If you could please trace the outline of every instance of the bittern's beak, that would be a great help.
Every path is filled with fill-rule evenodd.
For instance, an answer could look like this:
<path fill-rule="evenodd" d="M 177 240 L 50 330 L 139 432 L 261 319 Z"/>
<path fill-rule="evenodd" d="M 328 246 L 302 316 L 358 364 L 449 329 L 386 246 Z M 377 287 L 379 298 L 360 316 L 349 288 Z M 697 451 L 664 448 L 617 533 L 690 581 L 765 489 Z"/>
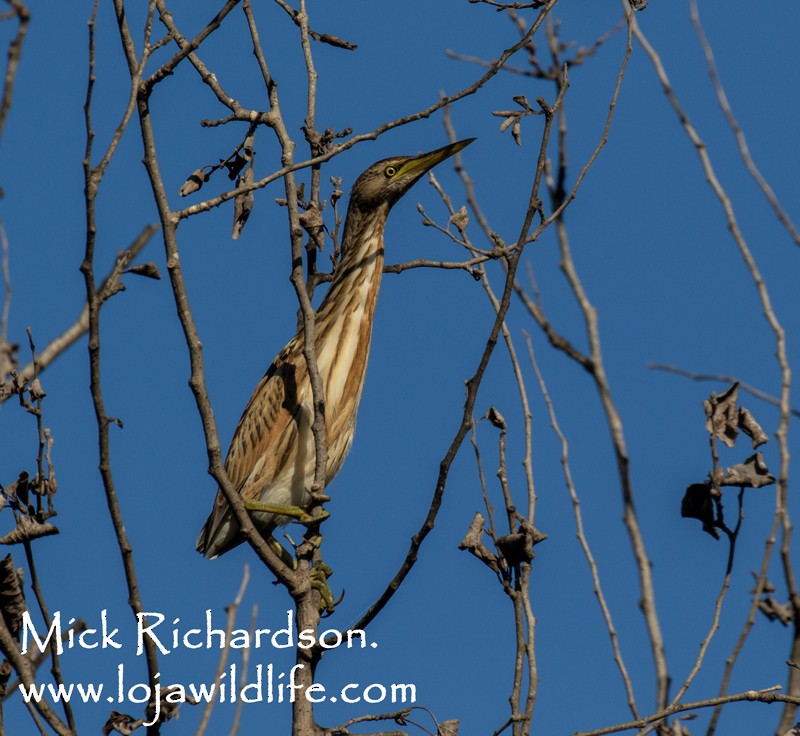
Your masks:
<path fill-rule="evenodd" d="M 410 176 L 414 182 L 425 173 L 441 162 L 460 151 L 475 140 L 475 138 L 470 138 L 447 145 L 435 150 L 412 158 L 404 163 L 400 168 L 394 178 L 403 179 Z"/>

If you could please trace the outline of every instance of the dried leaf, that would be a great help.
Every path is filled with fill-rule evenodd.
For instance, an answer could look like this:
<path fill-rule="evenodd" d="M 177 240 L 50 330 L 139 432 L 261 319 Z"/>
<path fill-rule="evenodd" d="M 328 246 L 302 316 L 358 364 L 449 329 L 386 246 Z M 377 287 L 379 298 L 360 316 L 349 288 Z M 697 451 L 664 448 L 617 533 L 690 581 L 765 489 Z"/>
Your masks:
<path fill-rule="evenodd" d="M 484 416 L 490 421 L 493 426 L 504 431 L 507 425 L 503 416 L 494 406 L 489 408 Z"/>
<path fill-rule="evenodd" d="M 688 486 L 681 503 L 681 516 L 685 518 L 695 518 L 702 522 L 703 530 L 719 541 L 720 536 L 715 526 L 714 507 L 709 483 L 696 483 Z"/>
<path fill-rule="evenodd" d="M 511 125 L 518 121 L 518 117 L 515 115 L 507 117 L 501 124 L 500 129 L 501 132 L 505 132 Z"/>
<path fill-rule="evenodd" d="M 466 206 L 463 206 L 449 218 L 449 223 L 452 223 L 455 227 L 461 231 L 466 229 L 469 223 L 469 217 Z"/>
<path fill-rule="evenodd" d="M 722 486 L 733 486 L 759 488 L 776 483 L 776 478 L 770 474 L 761 453 L 757 453 L 747 459 L 744 463 L 735 465 L 727 470 L 721 482 Z"/>
<path fill-rule="evenodd" d="M 480 560 L 496 573 L 500 574 L 501 570 L 499 562 L 495 554 L 492 552 L 483 544 L 482 537 L 484 530 L 485 519 L 481 513 L 477 512 L 474 516 L 469 528 L 464 538 L 458 546 L 459 549 L 468 551 Z"/>
<path fill-rule="evenodd" d="M 310 239 L 318 250 L 322 250 L 324 246 L 324 222 L 319 209 L 315 206 L 312 206 L 304 212 L 300 214 L 299 219 L 301 227 L 309 234 Z"/>
<path fill-rule="evenodd" d="M 728 390 L 719 396 L 715 392 L 711 393 L 709 399 L 703 402 L 706 418 L 705 428 L 713 436 L 717 437 L 729 447 L 733 447 L 738 435 L 738 414 L 736 406 L 739 384 L 737 381 Z"/>
<path fill-rule="evenodd" d="M 163 688 L 160 694 L 160 699 L 158 711 L 158 723 L 164 723 L 172 719 L 179 717 L 179 702 L 166 700 L 169 693 L 175 690 L 175 686 Z M 145 712 L 147 722 L 153 722 L 156 717 L 156 712 L 152 702 L 148 702 Z"/>
<path fill-rule="evenodd" d="M 299 218 L 300 226 L 310 234 L 315 234 L 324 227 L 324 222 L 319 210 L 315 207 L 313 207 L 300 214 Z"/>
<path fill-rule="evenodd" d="M 30 483 L 29 484 L 30 477 L 27 471 L 21 471 L 16 481 L 6 486 L 4 495 L 8 498 L 16 499 L 23 508 L 28 505 L 29 501 L 28 491 Z"/>
<path fill-rule="evenodd" d="M 548 534 L 541 531 L 532 526 L 526 521 L 520 521 L 520 529 L 531 538 L 531 542 L 533 546 L 540 543 L 548 538 Z"/>
<path fill-rule="evenodd" d="M 314 34 L 315 40 L 328 44 L 332 46 L 349 50 L 355 50 L 359 47 L 355 44 L 339 38 L 330 34 L 324 33 Z"/>
<path fill-rule="evenodd" d="M 511 131 L 515 142 L 518 146 L 522 146 L 521 139 L 521 126 L 519 120 L 517 120 L 512 127 Z"/>
<path fill-rule="evenodd" d="M 22 625 L 22 615 L 26 608 L 23 585 L 19 574 L 14 566 L 12 557 L 9 553 L 0 563 L 0 612 L 7 628 L 14 638 L 18 640 Z"/>
<path fill-rule="evenodd" d="M 776 593 L 776 587 L 767 579 L 765 579 L 762 589 L 762 593 Z M 759 576 L 753 571 L 751 571 L 751 576 L 752 576 L 757 587 L 750 591 L 751 594 L 754 595 L 757 589 Z"/>
<path fill-rule="evenodd" d="M 530 112 L 534 112 L 533 108 L 532 108 L 524 95 L 515 95 L 512 99 L 518 104 L 526 110 Z"/>
<path fill-rule="evenodd" d="M 54 524 L 40 522 L 29 516 L 20 516 L 17 526 L 0 539 L 0 544 L 17 544 L 26 541 L 31 541 L 35 539 L 60 533 L 58 528 Z"/>
<path fill-rule="evenodd" d="M 769 439 L 753 416 L 745 407 L 739 408 L 738 423 L 738 427 L 747 435 L 751 438 L 754 449 L 767 442 Z"/>
<path fill-rule="evenodd" d="M 443 721 L 438 725 L 437 736 L 458 736 L 460 724 L 458 720 L 453 719 L 449 720 Z"/>
<path fill-rule="evenodd" d="M 232 239 L 238 239 L 254 205 L 254 194 L 252 189 L 248 191 L 237 195 L 234 202 L 234 222 L 232 232 Z M 237 188 L 248 185 L 253 183 L 254 179 L 253 167 L 249 166 L 242 174 L 237 181 Z"/>
<path fill-rule="evenodd" d="M 788 626 L 793 620 L 793 609 L 790 602 L 782 604 L 772 597 L 768 596 L 758 602 L 758 609 L 771 621 L 777 620 L 784 626 Z"/>
<path fill-rule="evenodd" d="M 202 167 L 191 173 L 179 190 L 180 197 L 184 197 L 199 190 L 210 178 L 212 171 L 206 172 Z"/>
<path fill-rule="evenodd" d="M 158 280 L 162 279 L 160 273 L 156 265 L 152 262 L 148 262 L 143 264 L 133 266 L 126 271 L 126 273 L 130 273 L 144 277 Z"/>
<path fill-rule="evenodd" d="M 535 556 L 533 546 L 547 536 L 535 531 L 520 529 L 522 530 L 497 538 L 497 546 L 507 564 L 511 568 L 516 568 L 523 563 L 530 562 Z"/>
<path fill-rule="evenodd" d="M 233 181 L 238 177 L 248 162 L 246 158 L 238 153 L 233 158 L 220 162 L 227 170 L 229 179 Z"/>
<path fill-rule="evenodd" d="M 102 733 L 107 736 L 114 731 L 124 736 L 128 736 L 144 724 L 144 719 L 135 719 L 130 715 L 113 710 L 112 709 L 110 715 L 102 729 Z"/>
<path fill-rule="evenodd" d="M 31 399 L 35 401 L 42 398 L 46 397 L 46 393 L 43 389 L 41 385 L 40 381 L 38 377 L 33 379 L 29 385 L 29 392 Z"/>

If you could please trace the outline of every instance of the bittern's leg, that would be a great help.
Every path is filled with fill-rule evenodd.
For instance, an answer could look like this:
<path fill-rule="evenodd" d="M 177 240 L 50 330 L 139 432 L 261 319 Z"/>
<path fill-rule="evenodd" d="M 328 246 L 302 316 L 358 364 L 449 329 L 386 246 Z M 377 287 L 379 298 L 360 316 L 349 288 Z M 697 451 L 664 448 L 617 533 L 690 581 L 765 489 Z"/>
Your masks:
<path fill-rule="evenodd" d="M 320 594 L 321 598 L 320 603 L 320 611 L 328 615 L 333 613 L 336 605 L 340 602 L 341 598 L 337 601 L 334 596 L 327 580 L 333 573 L 332 569 L 323 562 L 313 566 L 310 571 L 311 582 L 312 588 L 316 589 Z"/>
<path fill-rule="evenodd" d="M 323 613 L 331 614 L 340 600 L 336 600 L 328 583 L 328 579 L 333 573 L 332 569 L 323 562 L 313 566 L 309 572 L 312 588 L 317 589 L 321 596 L 320 609 Z M 294 556 L 271 535 L 266 541 L 283 562 L 293 570 L 297 569 L 297 562 Z"/>
<path fill-rule="evenodd" d="M 323 561 L 313 566 L 309 572 L 312 587 L 321 594 L 320 609 L 324 614 L 331 615 L 343 596 L 336 600 L 327 580 L 333 573 L 332 569 Z M 273 550 L 287 566 L 294 570 L 297 569 L 297 559 L 271 535 L 270 535 L 267 542 Z"/>
<path fill-rule="evenodd" d="M 303 508 L 296 506 L 266 503 L 262 502 L 245 500 L 244 505 L 248 511 L 255 511 L 269 513 L 281 516 L 287 516 L 295 519 L 301 523 L 306 524 L 312 521 L 321 521 L 329 517 L 329 513 L 323 509 L 321 515 L 317 517 L 313 517 L 306 512 Z"/>
<path fill-rule="evenodd" d="M 279 542 L 271 534 L 266 540 L 266 542 L 275 553 L 281 560 L 285 564 L 291 569 L 293 570 L 297 569 L 297 562 L 294 556 Z"/>
<path fill-rule="evenodd" d="M 339 601 L 335 600 L 331 589 L 327 581 L 333 573 L 332 569 L 323 562 L 313 566 L 309 572 L 312 588 L 318 590 L 321 597 L 320 610 L 328 614 L 332 614 Z M 293 570 L 297 569 L 297 559 L 271 535 L 265 540 L 279 558 L 289 567 Z"/>
<path fill-rule="evenodd" d="M 270 513 L 297 519 L 301 523 L 308 523 L 313 520 L 320 521 L 328 518 L 329 513 L 322 508 L 322 516 L 312 517 L 301 507 L 286 505 L 266 503 L 245 500 L 244 505 L 247 510 Z M 311 586 L 319 592 L 321 597 L 320 610 L 327 614 L 331 614 L 340 600 L 336 601 L 327 580 L 333 572 L 331 568 L 324 563 L 319 563 L 310 569 Z M 294 556 L 279 543 L 271 534 L 267 542 L 284 563 L 292 569 L 297 569 L 297 562 Z M 331 499 L 325 496 L 319 496 L 316 500 L 324 502 Z M 321 542 L 321 536 L 316 543 Z"/>

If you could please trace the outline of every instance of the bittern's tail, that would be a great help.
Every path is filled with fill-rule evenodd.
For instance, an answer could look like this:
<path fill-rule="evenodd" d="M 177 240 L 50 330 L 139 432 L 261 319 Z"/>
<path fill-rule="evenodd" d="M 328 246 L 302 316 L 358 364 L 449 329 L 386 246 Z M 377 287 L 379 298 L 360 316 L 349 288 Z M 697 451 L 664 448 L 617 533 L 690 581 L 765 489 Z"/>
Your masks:
<path fill-rule="evenodd" d="M 218 502 L 200 532 L 196 544 L 196 550 L 209 559 L 213 559 L 239 545 L 244 541 L 238 524 L 226 502 L 223 508 Z"/>

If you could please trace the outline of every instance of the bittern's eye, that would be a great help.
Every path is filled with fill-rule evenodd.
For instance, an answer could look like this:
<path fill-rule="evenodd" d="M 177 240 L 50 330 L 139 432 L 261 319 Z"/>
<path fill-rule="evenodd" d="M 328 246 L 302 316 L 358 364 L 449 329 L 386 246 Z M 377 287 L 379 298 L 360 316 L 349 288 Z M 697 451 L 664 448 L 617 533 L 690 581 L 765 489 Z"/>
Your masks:
<path fill-rule="evenodd" d="M 387 178 L 390 178 L 394 176 L 397 172 L 397 171 L 396 167 L 392 165 L 389 165 L 385 168 L 384 172 Z"/>

